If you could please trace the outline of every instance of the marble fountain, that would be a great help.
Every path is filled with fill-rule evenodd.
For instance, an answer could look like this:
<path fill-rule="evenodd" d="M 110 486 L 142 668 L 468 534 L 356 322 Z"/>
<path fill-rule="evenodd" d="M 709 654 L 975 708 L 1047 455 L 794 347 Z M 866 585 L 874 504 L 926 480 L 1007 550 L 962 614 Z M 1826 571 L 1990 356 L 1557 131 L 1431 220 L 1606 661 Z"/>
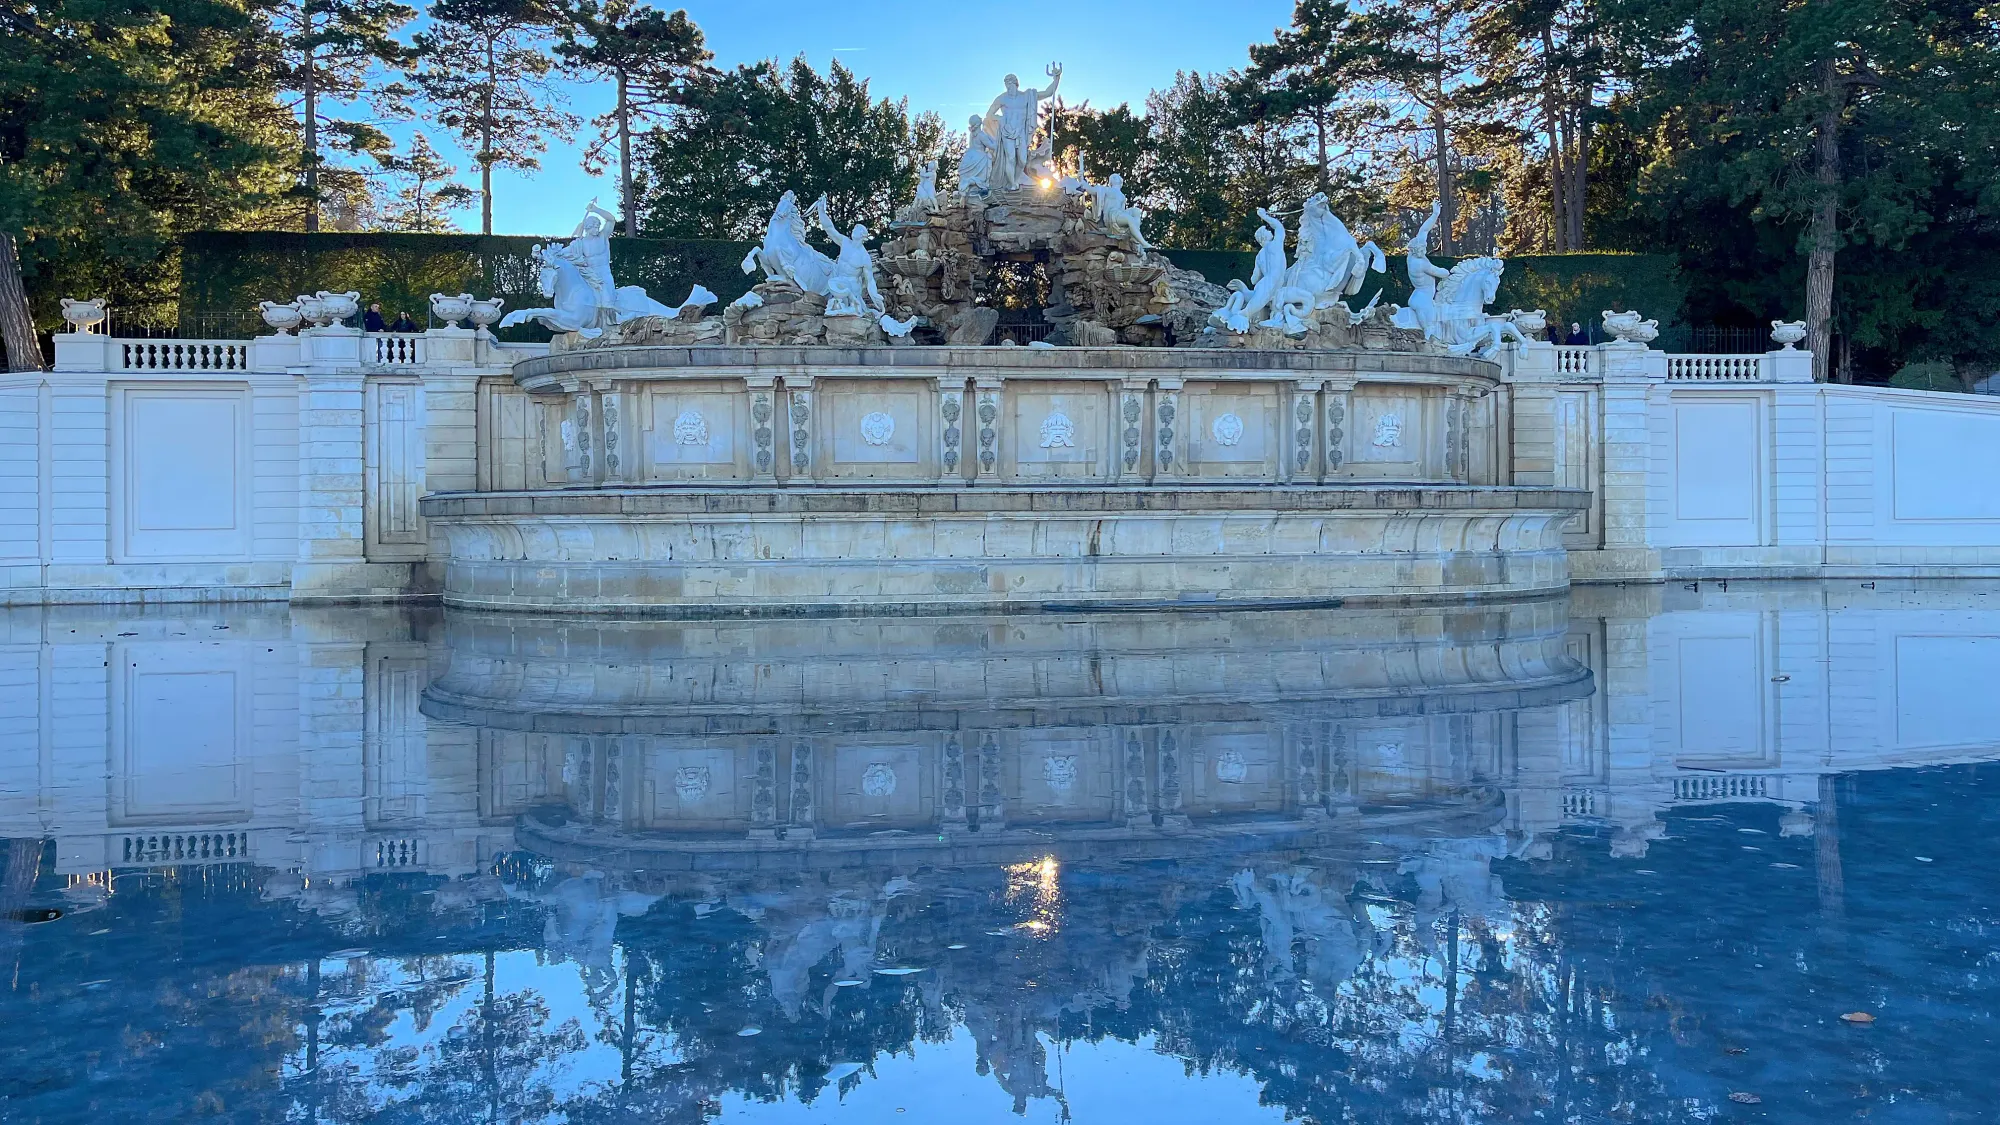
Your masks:
<path fill-rule="evenodd" d="M 1498 364 L 1481 357 L 1518 330 L 1485 312 L 1501 263 L 1480 258 L 1445 272 L 1422 257 L 1429 225 L 1413 240 L 1411 308 L 1349 306 L 1381 251 L 1358 243 L 1318 195 L 1301 209 L 1295 262 L 1287 260 L 1285 219 L 1264 211 L 1256 276 L 1225 289 L 1151 251 L 1118 181 L 1057 174 L 1035 111 L 1046 91 L 1009 89 L 974 129 L 956 190 L 939 190 L 932 166 L 875 253 L 865 228 L 838 229 L 824 198 L 805 208 L 787 191 L 744 269 L 765 277 L 717 317 L 701 287 L 675 309 L 611 281 L 604 225 L 593 214 L 569 244 L 540 248 L 550 308 L 514 311 L 559 333 L 550 349 L 478 389 L 478 488 L 423 499 L 447 605 L 665 615 L 923 613 L 1172 604 L 1337 604 L 1344 601 L 1517 597 L 1567 588 L 1564 525 L 1590 502 L 1584 491 L 1508 485 Z M 839 252 L 829 257 L 806 243 L 809 215 Z"/>

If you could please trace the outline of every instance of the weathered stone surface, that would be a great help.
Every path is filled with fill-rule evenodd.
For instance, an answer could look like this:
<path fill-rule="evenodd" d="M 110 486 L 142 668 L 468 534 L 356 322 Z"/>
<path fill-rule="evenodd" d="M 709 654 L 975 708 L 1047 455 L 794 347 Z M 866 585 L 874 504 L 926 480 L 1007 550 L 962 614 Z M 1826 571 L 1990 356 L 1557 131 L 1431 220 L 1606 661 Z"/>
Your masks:
<path fill-rule="evenodd" d="M 981 306 L 963 308 L 946 322 L 949 326 L 948 343 L 957 346 L 976 346 L 985 344 L 991 336 L 999 318 L 998 310 Z"/>

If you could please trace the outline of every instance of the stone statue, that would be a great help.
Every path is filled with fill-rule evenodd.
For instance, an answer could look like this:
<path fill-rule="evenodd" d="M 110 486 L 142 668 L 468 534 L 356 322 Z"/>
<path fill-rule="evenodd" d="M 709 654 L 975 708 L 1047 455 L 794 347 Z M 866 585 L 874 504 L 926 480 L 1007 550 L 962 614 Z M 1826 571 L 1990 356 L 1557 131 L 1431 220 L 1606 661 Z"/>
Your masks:
<path fill-rule="evenodd" d="M 827 297 L 826 316 L 878 316 L 886 310 L 876 282 L 874 261 L 865 244 L 869 234 L 865 225 L 856 223 L 850 234 L 843 235 L 831 221 L 827 197 L 823 194 L 815 203 L 814 210 L 823 232 L 840 249 L 824 293 Z"/>
<path fill-rule="evenodd" d="M 960 193 L 968 198 L 974 194 L 986 194 L 991 192 L 996 141 L 984 131 L 984 119 L 978 115 L 970 117 L 967 147 L 960 160 L 958 172 L 958 182 Z"/>
<path fill-rule="evenodd" d="M 1229 287 L 1231 295 L 1227 303 L 1211 315 L 1211 320 L 1233 332 L 1241 334 L 1249 331 L 1252 317 L 1271 307 L 1285 281 L 1288 270 L 1285 249 L 1286 228 L 1282 220 L 1264 207 L 1256 212 L 1265 225 L 1257 230 L 1255 237 L 1260 247 L 1254 262 L 1250 286 L 1246 286 L 1239 280 L 1231 280 Z"/>
<path fill-rule="evenodd" d="M 1504 261 L 1491 257 L 1474 257 L 1457 263 L 1438 286 L 1432 315 L 1437 329 L 1427 337 L 1443 345 L 1450 354 L 1484 356 L 1496 350 L 1503 342 L 1528 343 L 1527 336 L 1508 318 L 1487 315 L 1484 307 L 1494 299 L 1504 268 Z"/>
<path fill-rule="evenodd" d="M 1328 309 L 1344 302 L 1344 298 L 1360 292 L 1370 267 L 1379 272 L 1386 269 L 1386 257 L 1373 242 L 1361 244 L 1333 212 L 1324 193 L 1316 193 L 1305 201 L 1298 234 L 1296 260 L 1287 279 L 1287 285 L 1314 292 L 1314 309 Z"/>
<path fill-rule="evenodd" d="M 936 213 L 939 203 L 936 187 L 936 179 L 938 168 L 938 161 L 933 159 L 926 162 L 921 168 L 915 196 L 915 205 L 918 212 L 924 214 Z"/>
<path fill-rule="evenodd" d="M 1052 62 L 1045 71 L 1052 81 L 1046 89 L 1022 88 L 1016 75 L 1008 74 L 1004 78 L 1005 91 L 994 99 L 983 123 L 983 130 L 993 142 L 993 163 L 990 190 L 1017 190 L 1027 178 L 1034 151 L 1034 135 L 1040 122 L 1039 102 L 1054 97 L 1060 82 L 1061 66 Z"/>
<path fill-rule="evenodd" d="M 1085 189 L 1090 197 L 1089 210 L 1092 216 L 1113 232 L 1127 231 L 1144 258 L 1151 248 L 1141 231 L 1144 210 L 1128 204 L 1122 188 L 1122 176 L 1114 172 L 1104 185 L 1092 185 Z"/>
<path fill-rule="evenodd" d="M 1436 308 L 1436 291 L 1439 282 L 1449 277 L 1451 273 L 1432 263 L 1427 256 L 1427 246 L 1430 235 L 1439 219 L 1441 205 L 1435 202 L 1428 217 L 1406 246 L 1406 264 L 1412 291 L 1409 305 L 1395 314 L 1393 323 L 1398 327 L 1422 330 L 1428 339 L 1441 341 Z"/>
<path fill-rule="evenodd" d="M 781 197 L 768 224 L 763 244 L 746 255 L 741 268 L 747 275 L 762 267 L 771 281 L 789 282 L 804 292 L 825 295 L 827 281 L 834 271 L 834 261 L 808 245 L 806 223 L 794 192 L 788 190 Z"/>
<path fill-rule="evenodd" d="M 591 202 L 570 244 L 536 245 L 531 252 L 540 266 L 539 291 L 554 301 L 553 307 L 520 309 L 508 314 L 499 324 L 504 328 L 533 319 L 558 332 L 575 332 L 589 340 L 601 335 L 604 328 L 644 316 L 674 317 L 678 311 L 652 299 L 641 286 L 617 287 L 612 277 L 607 222 L 615 223 L 618 218 Z"/>

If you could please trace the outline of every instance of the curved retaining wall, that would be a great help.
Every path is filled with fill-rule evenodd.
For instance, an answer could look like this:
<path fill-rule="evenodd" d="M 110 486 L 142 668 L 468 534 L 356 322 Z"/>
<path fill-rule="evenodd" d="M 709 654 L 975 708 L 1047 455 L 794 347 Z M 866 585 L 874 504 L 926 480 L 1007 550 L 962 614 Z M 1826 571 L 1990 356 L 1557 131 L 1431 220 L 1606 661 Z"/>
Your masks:
<path fill-rule="evenodd" d="M 1336 603 L 1351 600 L 1461 600 L 1558 592 L 1569 584 L 1562 529 L 1589 500 L 1582 491 L 1483 486 L 1378 486 L 1260 485 L 1255 487 L 991 488 L 694 488 L 444 494 L 425 498 L 421 510 L 443 542 L 443 595 L 447 604 L 470 607 L 683 616 L 1007 612 L 1079 606 Z"/>

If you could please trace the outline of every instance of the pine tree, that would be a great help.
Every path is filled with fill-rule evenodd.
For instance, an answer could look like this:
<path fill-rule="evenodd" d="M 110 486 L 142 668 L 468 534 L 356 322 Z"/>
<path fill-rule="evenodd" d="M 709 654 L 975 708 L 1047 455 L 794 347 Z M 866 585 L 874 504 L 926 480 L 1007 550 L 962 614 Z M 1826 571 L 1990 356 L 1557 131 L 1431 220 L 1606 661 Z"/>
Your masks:
<path fill-rule="evenodd" d="M 481 233 L 492 234 L 492 179 L 495 166 L 535 171 L 551 137 L 568 140 L 578 122 L 576 116 L 559 107 L 562 99 L 552 83 L 551 36 L 563 17 L 544 0 L 435 0 L 428 9 L 429 26 L 415 37 L 416 64 L 411 76 L 420 95 L 436 109 L 438 122 L 450 129 L 473 155 L 480 171 Z"/>
<path fill-rule="evenodd" d="M 1278 29 L 1271 44 L 1252 44 L 1246 79 L 1261 89 L 1271 112 L 1281 118 L 1306 120 L 1311 124 L 1319 190 L 1331 191 L 1335 179 L 1332 168 L 1336 136 L 1355 134 L 1365 101 L 1358 105 L 1350 92 L 1358 77 L 1356 48 L 1342 34 L 1351 16 L 1346 0 L 1298 0 L 1290 28 Z"/>
<path fill-rule="evenodd" d="M 597 175 L 606 166 L 606 149 L 616 144 L 620 178 L 621 213 L 625 218 L 625 234 L 635 236 L 640 232 L 631 139 L 636 125 L 658 121 L 667 111 L 688 101 L 690 82 L 715 73 L 704 65 L 713 55 L 705 49 L 702 31 L 680 9 L 669 15 L 634 0 L 584 0 L 572 13 L 557 51 L 573 70 L 610 77 L 616 84 L 616 99 L 613 111 L 596 119 L 598 134 L 584 155 L 584 170 Z"/>
<path fill-rule="evenodd" d="M 1441 210 L 1439 251 L 1447 255 L 1456 253 L 1460 225 L 1455 134 L 1476 122 L 1479 97 L 1475 55 L 1468 49 L 1469 14 L 1477 0 L 1425 0 L 1421 2 L 1376 5 L 1352 17 L 1339 38 L 1350 55 L 1354 75 L 1384 91 L 1387 113 L 1385 129 L 1424 139 L 1429 149 L 1437 201 Z"/>
<path fill-rule="evenodd" d="M 350 154 L 374 156 L 389 151 L 390 139 L 371 122 L 326 113 L 327 105 L 369 99 L 390 113 L 400 113 L 405 90 L 398 84 L 375 81 L 382 65 L 403 62 L 408 52 L 392 35 L 415 16 L 414 9 L 396 0 L 284 0 L 270 9 L 272 28 L 281 49 L 279 74 L 282 88 L 297 96 L 296 108 L 301 134 L 299 174 L 304 230 L 317 232 L 326 195 L 321 181 L 325 162 L 322 130 L 335 136 L 337 146 Z M 334 187 L 351 192 L 353 176 L 345 176 Z"/>
<path fill-rule="evenodd" d="M 383 217 L 385 229 L 413 233 L 441 233 L 457 230 L 447 212 L 467 205 L 476 197 L 476 193 L 453 179 L 458 170 L 437 153 L 423 133 L 414 133 L 406 155 L 387 155 L 381 162 L 385 173 L 399 185 L 391 197 Z"/>
<path fill-rule="evenodd" d="M 1469 42 L 1478 60 L 1483 81 L 1479 92 L 1482 100 L 1508 120 L 1533 121 L 1539 125 L 1540 142 L 1548 167 L 1540 179 L 1549 194 L 1551 247 L 1556 253 L 1584 250 L 1591 141 L 1597 96 L 1603 80 L 1603 51 L 1598 39 L 1594 5 L 1587 0 L 1488 0 L 1471 16 Z"/>

